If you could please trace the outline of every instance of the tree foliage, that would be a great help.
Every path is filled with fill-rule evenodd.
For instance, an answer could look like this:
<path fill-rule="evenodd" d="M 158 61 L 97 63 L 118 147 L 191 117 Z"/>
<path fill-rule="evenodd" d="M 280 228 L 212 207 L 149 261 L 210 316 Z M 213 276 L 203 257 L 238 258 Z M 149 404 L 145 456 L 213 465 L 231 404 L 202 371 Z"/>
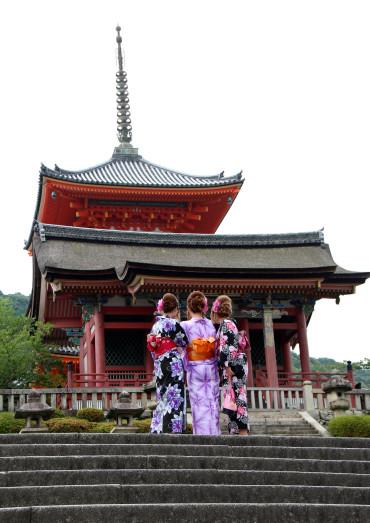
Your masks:
<path fill-rule="evenodd" d="M 29 299 L 29 296 L 26 296 L 18 292 L 17 293 L 5 295 L 0 290 L 0 297 L 8 299 L 14 310 L 16 316 L 17 315 L 25 315 Z"/>
<path fill-rule="evenodd" d="M 23 316 L 16 316 L 13 308 L 8 300 L 0 297 L 0 388 L 28 388 L 31 384 L 34 386 L 55 387 L 65 381 L 64 375 L 59 373 L 64 371 L 65 366 L 61 361 L 50 354 L 49 347 L 44 344 L 44 338 L 52 328 L 52 324 L 45 324 Z M 58 371 L 58 375 L 54 375 L 50 372 L 54 369 Z"/>
<path fill-rule="evenodd" d="M 352 364 L 353 370 L 360 370 L 365 369 L 370 370 L 370 359 L 368 358 L 363 358 L 365 359 L 358 361 L 360 362 L 353 362 Z"/>
<path fill-rule="evenodd" d="M 320 358 L 316 358 L 310 357 L 311 371 L 314 372 L 324 372 L 331 373 L 335 368 L 341 372 L 347 372 L 347 362 L 339 362 L 333 359 L 324 357 Z M 352 362 L 352 365 L 354 372 L 355 383 L 361 382 L 362 388 L 370 388 L 370 360 L 367 358 L 358 362 Z M 293 350 L 291 353 L 293 372 L 301 373 L 301 367 L 299 353 L 298 355 Z"/>

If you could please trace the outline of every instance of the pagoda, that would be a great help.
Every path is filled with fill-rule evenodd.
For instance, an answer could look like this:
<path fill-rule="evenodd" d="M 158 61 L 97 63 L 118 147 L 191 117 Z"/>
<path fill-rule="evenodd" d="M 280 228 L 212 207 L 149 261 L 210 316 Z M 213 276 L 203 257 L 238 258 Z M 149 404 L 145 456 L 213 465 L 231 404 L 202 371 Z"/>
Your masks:
<path fill-rule="evenodd" d="M 70 351 L 79 351 L 80 368 L 75 382 L 92 387 L 113 386 L 140 386 L 153 378 L 153 360 L 146 352 L 146 335 L 152 327 L 156 301 L 166 292 L 175 293 L 184 306 L 189 292 L 200 289 L 211 301 L 219 294 L 228 294 L 233 298 L 234 316 L 249 333 L 252 349 L 249 355 L 249 384 L 276 386 L 292 383 L 291 346 L 299 342 L 303 378 L 311 378 L 307 332 L 307 326 L 317 300 L 324 298 L 339 301 L 341 295 L 354 294 L 357 285 L 364 283 L 370 274 L 346 271 L 335 264 L 321 231 L 262 235 L 217 235 L 216 230 L 231 207 L 243 184 L 241 173 L 226 178 L 222 172 L 214 176 L 195 176 L 159 166 L 144 159 L 132 145 L 132 132 L 126 73 L 124 69 L 120 31 L 117 26 L 118 70 L 116 75 L 119 143 L 108 162 L 80 171 L 69 171 L 56 166 L 52 169 L 41 165 L 37 200 L 32 229 L 25 247 L 33 257 L 33 287 L 28 313 L 39 320 L 55 324 L 50 340 L 58 345 L 63 356 Z"/>

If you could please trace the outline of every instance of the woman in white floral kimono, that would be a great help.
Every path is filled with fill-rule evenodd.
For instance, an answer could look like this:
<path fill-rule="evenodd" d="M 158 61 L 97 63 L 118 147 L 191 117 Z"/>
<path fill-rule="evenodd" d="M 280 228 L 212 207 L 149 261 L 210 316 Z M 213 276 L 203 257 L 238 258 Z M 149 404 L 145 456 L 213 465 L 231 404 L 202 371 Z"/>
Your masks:
<path fill-rule="evenodd" d="M 182 349 L 186 350 L 188 340 L 184 331 L 179 322 L 179 304 L 174 294 L 165 294 L 162 300 L 158 302 L 157 310 L 164 313 L 163 317 L 159 316 L 148 337 L 147 347 L 153 353 L 156 382 L 157 399 L 158 403 L 154 413 L 150 429 L 150 433 L 180 433 L 186 430 L 186 407 L 185 384 L 185 374 L 182 359 Z"/>

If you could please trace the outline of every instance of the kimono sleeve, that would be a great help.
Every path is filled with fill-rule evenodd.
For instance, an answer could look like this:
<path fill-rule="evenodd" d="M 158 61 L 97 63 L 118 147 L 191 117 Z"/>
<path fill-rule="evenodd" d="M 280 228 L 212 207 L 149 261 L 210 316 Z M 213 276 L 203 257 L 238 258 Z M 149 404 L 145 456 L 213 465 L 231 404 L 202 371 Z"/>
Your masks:
<path fill-rule="evenodd" d="M 183 328 L 178 321 L 175 321 L 175 329 L 171 330 L 169 333 L 169 337 L 175 342 L 178 347 L 185 347 L 189 344 L 188 339 L 184 329 Z"/>
<path fill-rule="evenodd" d="M 238 343 L 238 337 L 239 337 L 237 329 L 233 323 L 224 320 L 221 325 L 220 328 L 219 342 L 220 346 L 220 359 L 219 363 L 220 367 L 226 367 L 231 366 L 232 362 L 233 362 L 232 353 L 237 351 Z"/>

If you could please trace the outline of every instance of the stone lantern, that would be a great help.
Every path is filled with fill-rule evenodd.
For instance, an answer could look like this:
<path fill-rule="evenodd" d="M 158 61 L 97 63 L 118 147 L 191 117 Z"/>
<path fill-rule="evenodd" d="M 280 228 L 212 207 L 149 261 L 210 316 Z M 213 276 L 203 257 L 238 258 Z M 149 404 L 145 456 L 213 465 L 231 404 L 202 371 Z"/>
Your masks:
<path fill-rule="evenodd" d="M 39 393 L 33 388 L 28 395 L 28 401 L 20 407 L 16 409 L 14 416 L 17 419 L 26 419 L 26 425 L 19 433 L 41 433 L 48 432 L 49 428 L 42 428 L 42 421 L 50 418 L 53 414 L 55 409 L 41 402 Z M 36 426 L 32 426 L 32 420 L 36 421 Z"/>
<path fill-rule="evenodd" d="M 326 393 L 328 405 L 328 408 L 334 412 L 334 417 L 345 415 L 345 411 L 347 411 L 350 407 L 350 403 L 345 398 L 345 392 L 352 391 L 352 385 L 349 380 L 346 380 L 338 374 L 340 372 L 336 369 L 332 371 L 332 378 L 322 384 L 322 390 Z"/>
<path fill-rule="evenodd" d="M 144 412 L 145 408 L 141 407 L 137 404 L 131 402 L 130 394 L 126 391 L 122 391 L 119 396 L 118 401 L 113 407 L 111 407 L 106 415 L 106 418 L 115 419 L 117 420 L 117 424 L 111 431 L 111 433 L 133 433 L 138 431 L 139 429 L 133 426 L 133 418 L 138 417 Z M 122 419 L 127 419 L 127 424 L 123 425 L 122 423 Z"/>

